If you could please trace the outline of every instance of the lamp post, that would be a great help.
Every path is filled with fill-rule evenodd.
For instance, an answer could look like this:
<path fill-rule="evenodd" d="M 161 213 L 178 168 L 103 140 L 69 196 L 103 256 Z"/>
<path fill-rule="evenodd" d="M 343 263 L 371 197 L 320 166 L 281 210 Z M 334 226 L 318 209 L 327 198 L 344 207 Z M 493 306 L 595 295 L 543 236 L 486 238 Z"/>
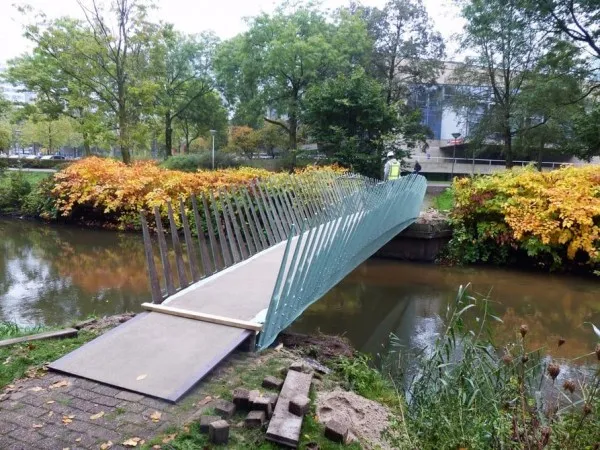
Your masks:
<path fill-rule="evenodd" d="M 452 133 L 453 139 L 454 137 L 453 156 L 452 167 L 451 176 L 451 180 L 453 179 L 455 166 L 456 152 L 456 146 L 458 138 L 461 136 L 461 133 L 455 132 L 456 133 Z"/>
<path fill-rule="evenodd" d="M 216 130 L 210 130 L 210 133 L 212 137 L 212 170 L 216 169 L 215 168 L 215 138 Z"/>

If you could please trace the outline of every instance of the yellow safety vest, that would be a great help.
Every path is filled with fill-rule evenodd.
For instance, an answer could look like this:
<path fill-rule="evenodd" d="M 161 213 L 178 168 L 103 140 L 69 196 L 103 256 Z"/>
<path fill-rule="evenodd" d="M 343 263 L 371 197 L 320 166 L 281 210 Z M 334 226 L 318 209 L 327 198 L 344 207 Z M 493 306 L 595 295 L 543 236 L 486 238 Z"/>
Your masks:
<path fill-rule="evenodd" d="M 400 170 L 401 166 L 399 162 L 395 162 L 390 164 L 390 170 L 388 176 L 388 180 L 395 180 L 399 178 L 400 176 Z"/>

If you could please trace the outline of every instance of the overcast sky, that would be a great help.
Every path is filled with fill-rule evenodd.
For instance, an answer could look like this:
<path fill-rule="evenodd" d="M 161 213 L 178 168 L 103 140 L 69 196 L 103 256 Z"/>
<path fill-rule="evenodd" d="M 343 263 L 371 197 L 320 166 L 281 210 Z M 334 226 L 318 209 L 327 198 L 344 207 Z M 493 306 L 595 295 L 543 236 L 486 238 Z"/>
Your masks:
<path fill-rule="evenodd" d="M 157 0 L 158 10 L 153 12 L 153 19 L 173 23 L 179 30 L 190 33 L 197 33 L 204 30 L 212 30 L 222 39 L 229 38 L 245 30 L 243 18 L 259 14 L 262 11 L 271 12 L 278 3 L 272 0 Z M 0 65 L 30 49 L 28 41 L 22 37 L 23 18 L 13 5 L 27 3 L 37 10 L 42 10 L 48 17 L 71 16 L 80 17 L 80 10 L 76 0 L 0 0 Z M 436 28 L 443 36 L 448 41 L 452 35 L 460 30 L 462 22 L 458 16 L 458 11 L 451 0 L 423 0 Z M 323 7 L 333 9 L 347 4 L 349 0 L 322 0 Z M 361 0 L 364 5 L 382 7 L 386 0 Z M 449 52 L 447 59 L 456 59 L 456 45 L 448 42 Z"/>

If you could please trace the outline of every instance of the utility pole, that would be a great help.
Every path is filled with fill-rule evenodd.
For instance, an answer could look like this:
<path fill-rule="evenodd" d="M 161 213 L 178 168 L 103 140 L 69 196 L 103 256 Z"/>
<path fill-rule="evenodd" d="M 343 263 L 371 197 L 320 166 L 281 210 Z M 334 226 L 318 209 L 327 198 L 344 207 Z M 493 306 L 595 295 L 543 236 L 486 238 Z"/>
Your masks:
<path fill-rule="evenodd" d="M 461 136 L 461 133 L 455 132 L 456 133 L 452 133 L 452 135 L 454 139 L 453 144 L 454 142 L 453 151 L 453 159 L 452 163 L 451 180 L 454 178 L 455 161 L 456 157 L 456 147 L 458 138 Z"/>
<path fill-rule="evenodd" d="M 216 169 L 215 168 L 215 138 L 216 130 L 210 130 L 210 133 L 212 137 L 212 170 Z"/>

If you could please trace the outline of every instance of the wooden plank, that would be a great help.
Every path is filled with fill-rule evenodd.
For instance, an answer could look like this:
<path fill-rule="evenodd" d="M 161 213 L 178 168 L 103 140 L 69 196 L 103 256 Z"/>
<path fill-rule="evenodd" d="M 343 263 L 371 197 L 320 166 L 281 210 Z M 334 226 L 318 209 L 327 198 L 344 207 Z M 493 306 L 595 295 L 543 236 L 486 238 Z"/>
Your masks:
<path fill-rule="evenodd" d="M 166 283 L 167 295 L 173 295 L 176 291 L 173 280 L 173 275 L 169 259 L 168 250 L 160 213 L 158 207 L 154 207 L 154 211 L 156 223 L 156 228 L 162 265 Z"/>
<path fill-rule="evenodd" d="M 72 328 L 68 328 L 62 330 L 45 332 L 27 336 L 18 337 L 0 341 L 0 348 L 5 347 L 12 345 L 30 341 L 50 339 L 59 338 L 64 338 L 77 336 L 79 330 Z"/>
<path fill-rule="evenodd" d="M 152 299 L 153 303 L 162 303 L 162 294 L 154 260 L 152 244 L 150 236 L 149 229 L 144 211 L 141 211 L 140 217 L 143 233 L 143 240 L 148 272 L 150 283 Z"/>
<path fill-rule="evenodd" d="M 187 216 L 183 199 L 180 199 L 180 211 L 182 219 L 182 223 L 183 227 L 186 246 L 190 267 L 193 281 L 197 281 L 200 279 L 200 275 L 197 257 L 195 251 L 195 246 L 194 246 Z"/>
<path fill-rule="evenodd" d="M 258 323 L 229 318 L 222 316 L 213 315 L 179 308 L 153 304 L 149 303 L 143 303 L 141 306 L 145 309 L 150 311 L 172 315 L 212 323 L 255 331 L 262 331 L 262 325 Z"/>
<path fill-rule="evenodd" d="M 303 417 L 297 416 L 289 412 L 289 402 L 297 395 L 303 395 L 308 397 L 312 379 L 312 375 L 290 370 L 288 372 L 277 402 L 274 413 L 270 421 L 266 436 L 267 440 L 294 448 L 298 446 Z"/>

